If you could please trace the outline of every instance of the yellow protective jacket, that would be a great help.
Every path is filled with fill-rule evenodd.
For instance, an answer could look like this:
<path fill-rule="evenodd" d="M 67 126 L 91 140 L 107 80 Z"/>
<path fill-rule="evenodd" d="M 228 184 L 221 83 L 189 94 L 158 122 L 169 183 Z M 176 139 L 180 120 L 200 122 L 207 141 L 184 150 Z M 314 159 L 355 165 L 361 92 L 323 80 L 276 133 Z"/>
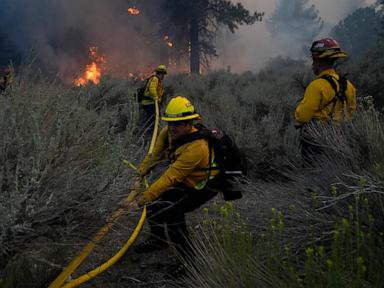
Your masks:
<path fill-rule="evenodd" d="M 319 77 L 327 74 L 339 80 L 339 76 L 334 69 L 328 69 L 321 72 L 315 80 L 310 83 L 306 90 L 303 98 L 295 110 L 295 119 L 301 124 L 307 123 L 314 119 L 323 121 L 332 120 L 339 122 L 346 120 L 350 120 L 356 109 L 356 89 L 349 80 L 347 83 L 347 88 L 345 93 L 347 98 L 346 105 L 337 100 L 335 106 L 331 103 L 335 96 L 336 98 L 336 94 L 330 83 L 326 80 Z M 338 81 L 335 81 L 338 90 L 340 89 Z M 334 108 L 334 114 L 333 111 L 333 106 Z"/>
<path fill-rule="evenodd" d="M 147 174 L 151 169 L 153 167 L 163 159 L 170 161 L 170 164 L 166 171 L 145 191 L 143 196 L 146 202 L 151 202 L 157 199 L 166 191 L 178 184 L 182 184 L 199 190 L 203 188 L 207 182 L 209 171 L 206 169 L 210 167 L 209 162 L 209 149 L 207 140 L 203 139 L 194 140 L 179 147 L 172 153 L 168 153 L 172 147 L 172 142 L 168 135 L 168 128 L 164 127 L 160 132 L 153 154 L 147 156 L 140 165 L 139 172 L 143 175 Z M 210 177 L 211 178 L 218 174 L 219 170 L 211 170 Z M 214 156 L 212 151 L 211 160 L 212 164 L 214 161 Z M 191 133 L 198 131 L 194 126 Z"/>
<path fill-rule="evenodd" d="M 164 94 L 164 88 L 163 88 L 161 80 L 157 76 L 153 75 L 149 79 L 145 89 L 144 96 L 152 99 L 146 99 L 142 100 L 141 104 L 144 105 L 153 105 L 155 100 L 161 101 Z"/>

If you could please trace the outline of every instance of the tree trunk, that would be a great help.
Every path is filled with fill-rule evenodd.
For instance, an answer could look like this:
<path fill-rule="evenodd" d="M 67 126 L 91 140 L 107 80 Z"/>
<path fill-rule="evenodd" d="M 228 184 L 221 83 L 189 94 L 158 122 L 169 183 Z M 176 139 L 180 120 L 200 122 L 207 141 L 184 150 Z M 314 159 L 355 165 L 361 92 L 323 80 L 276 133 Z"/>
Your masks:
<path fill-rule="evenodd" d="M 190 72 L 194 74 L 199 74 L 200 72 L 200 61 L 199 40 L 199 28 L 198 21 L 196 17 L 191 17 L 190 22 L 190 45 L 191 49 L 190 60 Z"/>

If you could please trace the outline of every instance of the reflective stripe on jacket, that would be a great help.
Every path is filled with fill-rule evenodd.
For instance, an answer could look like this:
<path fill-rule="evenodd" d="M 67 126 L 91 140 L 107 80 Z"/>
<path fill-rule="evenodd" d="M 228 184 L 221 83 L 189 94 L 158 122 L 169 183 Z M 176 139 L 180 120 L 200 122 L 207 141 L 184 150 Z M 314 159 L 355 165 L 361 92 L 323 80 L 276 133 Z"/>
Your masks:
<path fill-rule="evenodd" d="M 302 124 L 307 123 L 314 119 L 326 121 L 331 119 L 337 122 L 341 122 L 344 120 L 350 120 L 356 109 L 356 89 L 350 81 L 347 82 L 347 88 L 345 93 L 346 97 L 346 103 L 342 103 L 337 100 L 334 107 L 333 100 L 336 95 L 334 90 L 327 80 L 320 78 L 324 75 L 330 75 L 339 81 L 339 76 L 334 69 L 328 69 L 321 72 L 315 80 L 310 83 L 306 90 L 303 98 L 295 110 L 295 120 Z M 338 81 L 335 81 L 338 90 L 340 89 Z"/>
<path fill-rule="evenodd" d="M 161 102 L 164 92 L 164 91 L 161 80 L 156 76 L 155 75 L 151 76 L 147 84 L 146 89 L 143 96 L 148 97 L 152 99 L 146 99 L 142 100 L 141 104 L 144 105 L 152 105 L 155 103 L 154 100 L 159 100 L 157 101 Z"/>
<path fill-rule="evenodd" d="M 144 198 L 153 201 L 157 199 L 166 191 L 178 184 L 182 183 L 187 186 L 197 189 L 201 189 L 204 188 L 208 175 L 212 177 L 218 174 L 219 170 L 212 170 L 209 174 L 209 149 L 207 140 L 203 139 L 199 139 L 185 144 L 177 148 L 172 155 L 167 155 L 167 149 L 173 146 L 168 135 L 168 130 L 166 126 L 161 131 L 158 138 L 153 154 L 146 157 L 140 165 L 139 170 L 149 169 L 159 161 L 163 159 L 171 160 L 171 163 L 167 169 L 144 193 Z M 198 130 L 193 126 L 191 133 Z"/>

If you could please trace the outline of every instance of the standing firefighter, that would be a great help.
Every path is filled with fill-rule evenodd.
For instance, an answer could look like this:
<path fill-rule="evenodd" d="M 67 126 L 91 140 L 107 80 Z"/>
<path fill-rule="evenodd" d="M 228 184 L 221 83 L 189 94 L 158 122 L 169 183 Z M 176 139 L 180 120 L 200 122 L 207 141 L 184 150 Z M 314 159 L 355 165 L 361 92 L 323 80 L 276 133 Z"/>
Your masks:
<path fill-rule="evenodd" d="M 141 110 L 141 120 L 140 126 L 144 126 L 148 135 L 151 135 L 154 126 L 155 118 L 155 103 L 156 99 L 160 104 L 164 94 L 164 89 L 162 83 L 162 81 L 167 73 L 166 65 L 160 64 L 154 71 L 155 74 L 148 78 L 145 85 L 142 89 L 139 89 L 138 96 L 138 100 L 140 104 Z"/>
<path fill-rule="evenodd" d="M 351 119 L 356 109 L 356 92 L 355 88 L 350 81 L 338 74 L 335 69 L 336 60 L 347 57 L 347 53 L 341 50 L 339 43 L 334 39 L 330 38 L 326 38 L 313 42 L 310 50 L 312 55 L 312 69 L 317 78 L 311 82 L 305 91 L 304 97 L 296 108 L 295 113 L 295 120 L 301 124 L 301 144 L 303 160 L 305 166 L 312 166 L 313 161 L 317 155 L 322 151 L 313 136 L 309 132 L 308 125 L 315 125 L 319 121 L 323 123 L 332 122 L 340 123 Z"/>
<path fill-rule="evenodd" d="M 162 118 L 168 124 L 160 132 L 156 146 L 152 155 L 148 155 L 141 164 L 138 170 L 142 178 L 161 160 L 166 159 L 170 164 L 165 171 L 138 199 L 139 205 L 148 204 L 148 218 L 151 234 L 149 238 L 135 247 L 136 253 L 143 253 L 162 249 L 167 247 L 165 229 L 181 256 L 190 256 L 191 252 L 185 218 L 185 213 L 193 211 L 214 197 L 219 190 L 212 189 L 207 179 L 213 179 L 220 171 L 211 169 L 214 165 L 214 152 L 210 150 L 208 140 L 201 138 L 190 138 L 199 131 L 193 124 L 194 120 L 200 119 L 200 115 L 196 112 L 194 107 L 188 99 L 180 96 L 171 99 Z M 180 263 L 170 274 L 174 276 L 179 276 L 185 272 L 184 266 Z"/>

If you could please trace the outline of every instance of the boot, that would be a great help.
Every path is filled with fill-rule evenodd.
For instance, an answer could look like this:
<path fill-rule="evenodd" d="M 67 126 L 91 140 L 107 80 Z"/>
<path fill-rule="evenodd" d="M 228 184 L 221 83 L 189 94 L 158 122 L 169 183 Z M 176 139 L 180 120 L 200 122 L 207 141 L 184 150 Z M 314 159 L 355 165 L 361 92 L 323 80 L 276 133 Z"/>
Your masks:
<path fill-rule="evenodd" d="M 151 222 L 150 221 L 150 225 L 151 233 L 148 239 L 140 243 L 134 247 L 134 251 L 137 253 L 145 253 L 164 249 L 168 247 L 168 246 L 165 235 L 164 227 L 165 226 Z"/>
<path fill-rule="evenodd" d="M 151 235 L 148 239 L 140 243 L 134 247 L 134 251 L 137 253 L 146 253 L 161 250 L 166 249 L 168 246 L 167 242 L 164 240 L 157 237 Z"/>

